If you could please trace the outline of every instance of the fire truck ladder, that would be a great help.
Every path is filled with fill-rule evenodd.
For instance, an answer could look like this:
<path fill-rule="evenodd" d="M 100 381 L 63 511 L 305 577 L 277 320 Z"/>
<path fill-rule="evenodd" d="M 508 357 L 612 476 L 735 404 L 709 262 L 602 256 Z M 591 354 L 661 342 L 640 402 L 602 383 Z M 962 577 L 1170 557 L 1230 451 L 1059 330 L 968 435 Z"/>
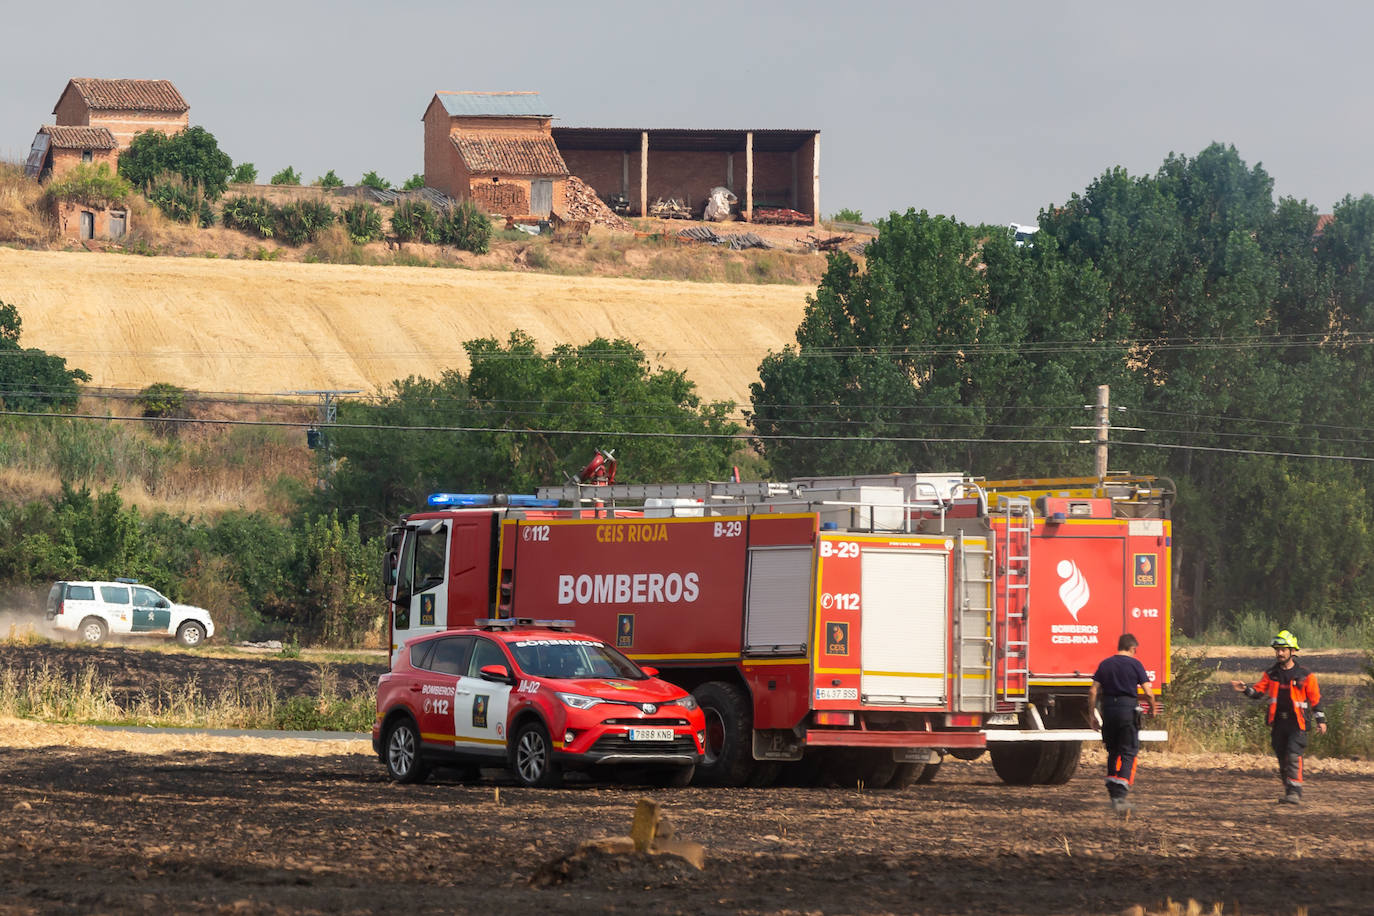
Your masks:
<path fill-rule="evenodd" d="M 957 535 L 955 560 L 957 573 L 958 602 L 955 622 L 954 699 L 953 710 L 960 712 L 994 712 L 994 606 L 994 551 L 985 547 L 986 541 L 969 543 L 961 530 Z"/>
<path fill-rule="evenodd" d="M 1001 651 L 998 656 L 998 671 L 999 699 L 1008 702 L 1026 702 L 1029 698 L 1029 638 L 1030 540 L 1033 527 L 1033 510 L 1030 496 L 1000 496 L 997 508 L 1003 511 L 1005 517 L 1003 563 L 997 574 L 997 597 L 1001 612 L 999 622 Z M 993 535 L 995 543 L 998 531 L 994 526 Z"/>

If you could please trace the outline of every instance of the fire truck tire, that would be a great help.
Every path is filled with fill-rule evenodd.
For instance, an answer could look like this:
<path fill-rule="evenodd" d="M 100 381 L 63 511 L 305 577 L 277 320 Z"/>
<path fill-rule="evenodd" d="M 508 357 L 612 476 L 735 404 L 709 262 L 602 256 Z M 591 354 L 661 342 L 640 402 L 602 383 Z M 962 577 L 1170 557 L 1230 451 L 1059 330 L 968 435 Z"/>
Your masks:
<path fill-rule="evenodd" d="M 887 788 L 895 776 L 898 765 L 889 748 L 876 748 L 874 749 L 859 749 L 856 754 L 857 780 L 862 781 L 864 786 L 875 789 Z"/>
<path fill-rule="evenodd" d="M 553 758 L 553 746 L 547 729 L 540 720 L 530 720 L 518 729 L 511 750 L 510 768 L 517 781 L 523 786 L 533 788 L 552 788 L 562 784 L 562 768 Z"/>
<path fill-rule="evenodd" d="M 924 784 L 933 781 L 939 771 L 942 760 L 934 763 L 903 762 L 898 764 L 892 778 L 888 784 L 888 788 L 895 789 L 904 789 L 916 784 Z"/>
<path fill-rule="evenodd" d="M 995 771 L 1004 783 L 1015 785 L 1048 785 L 1059 761 L 1058 742 L 1026 742 L 998 744 L 988 749 Z"/>
<path fill-rule="evenodd" d="M 1079 765 L 1082 749 L 1082 742 L 1072 741 L 1074 742 L 1055 742 L 1058 746 L 1058 755 L 1055 767 L 1048 780 L 1048 784 L 1055 785 L 1061 785 L 1067 783 L 1075 773 Z"/>
<path fill-rule="evenodd" d="M 777 781 L 781 771 L 780 765 L 776 762 L 756 760 L 749 776 L 746 781 L 746 786 L 754 788 L 765 788 L 774 785 Z"/>
<path fill-rule="evenodd" d="M 404 784 L 424 782 L 428 774 L 428 768 L 420 755 L 420 739 L 418 729 L 413 720 L 407 716 L 396 719 L 388 728 L 383 746 L 383 758 L 389 777 L 395 782 Z"/>
<path fill-rule="evenodd" d="M 755 763 L 752 756 L 752 711 L 744 691 L 732 684 L 724 682 L 707 682 L 692 692 L 705 716 L 706 748 L 705 759 L 696 767 L 696 784 L 732 787 L 739 787 L 747 784 Z"/>

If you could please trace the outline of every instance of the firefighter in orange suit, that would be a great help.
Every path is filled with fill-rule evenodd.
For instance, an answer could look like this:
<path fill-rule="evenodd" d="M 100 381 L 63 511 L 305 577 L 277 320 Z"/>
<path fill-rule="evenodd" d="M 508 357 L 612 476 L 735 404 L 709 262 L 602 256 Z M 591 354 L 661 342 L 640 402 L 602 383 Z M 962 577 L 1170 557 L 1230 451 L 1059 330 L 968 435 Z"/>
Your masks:
<path fill-rule="evenodd" d="M 1276 635 L 1271 644 L 1275 652 L 1275 663 L 1252 687 L 1239 680 L 1231 681 L 1233 689 L 1251 698 L 1268 697 L 1267 720 L 1271 727 L 1271 741 L 1286 792 L 1280 802 L 1300 805 L 1302 796 L 1302 756 L 1307 744 L 1308 720 L 1315 724 L 1318 731 L 1324 734 L 1327 730 L 1317 676 L 1297 663 L 1294 656 L 1299 649 L 1297 640 L 1289 630 L 1283 630 Z"/>
<path fill-rule="evenodd" d="M 1094 710 L 1100 695 L 1102 701 L 1101 718 L 1102 738 L 1107 751 L 1107 767 L 1106 786 L 1112 808 L 1120 816 L 1129 810 L 1127 796 L 1134 779 L 1136 759 L 1139 749 L 1140 712 L 1138 692 L 1143 692 L 1149 704 L 1150 714 L 1155 715 L 1158 709 L 1148 674 L 1136 656 L 1139 643 L 1134 634 L 1126 633 L 1118 638 L 1117 652 L 1102 661 L 1094 673 L 1089 695 L 1089 708 Z"/>

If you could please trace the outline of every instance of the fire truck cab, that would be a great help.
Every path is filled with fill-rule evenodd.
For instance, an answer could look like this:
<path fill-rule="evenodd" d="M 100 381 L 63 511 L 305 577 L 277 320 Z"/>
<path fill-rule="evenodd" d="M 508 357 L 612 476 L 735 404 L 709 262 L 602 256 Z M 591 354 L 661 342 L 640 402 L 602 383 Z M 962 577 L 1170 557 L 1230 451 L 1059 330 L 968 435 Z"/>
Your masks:
<path fill-rule="evenodd" d="M 1065 782 L 1077 768 L 1082 741 L 1096 738 L 1086 701 L 1092 672 L 1123 632 L 1133 632 L 1157 690 L 1168 681 L 1170 485 L 1150 478 L 981 480 L 956 474 L 910 474 L 846 478 L 801 478 L 784 483 L 582 484 L 541 489 L 535 497 L 445 493 L 392 529 L 384 572 L 391 612 L 391 651 L 421 633 L 472 625 L 474 619 L 518 617 L 566 618 L 693 694 L 706 716 L 706 756 L 696 769 L 699 784 L 762 786 L 778 778 L 898 787 L 933 778 L 945 753 L 972 759 L 987 750 L 1001 779 L 1022 784 Z"/>

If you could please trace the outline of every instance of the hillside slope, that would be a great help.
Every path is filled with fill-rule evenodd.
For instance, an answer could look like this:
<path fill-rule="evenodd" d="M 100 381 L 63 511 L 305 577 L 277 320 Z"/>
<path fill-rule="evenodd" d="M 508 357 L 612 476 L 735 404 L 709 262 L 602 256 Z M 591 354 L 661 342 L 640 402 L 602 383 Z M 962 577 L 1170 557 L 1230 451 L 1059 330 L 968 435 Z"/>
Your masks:
<path fill-rule="evenodd" d="M 410 374 L 437 377 L 444 369 L 468 368 L 462 342 L 479 336 L 503 339 L 515 328 L 529 333 L 545 350 L 559 343 L 579 344 L 599 335 L 637 342 L 655 366 L 684 370 L 704 398 L 748 404 L 748 389 L 763 355 L 791 343 L 811 287 L 772 285 L 740 285 L 571 277 L 543 274 L 135 256 L 81 252 L 43 252 L 0 248 L 0 299 L 17 306 L 24 322 L 22 344 L 56 353 L 91 374 L 94 386 L 136 389 L 161 380 L 205 392 L 277 393 L 305 389 L 373 389 Z"/>

